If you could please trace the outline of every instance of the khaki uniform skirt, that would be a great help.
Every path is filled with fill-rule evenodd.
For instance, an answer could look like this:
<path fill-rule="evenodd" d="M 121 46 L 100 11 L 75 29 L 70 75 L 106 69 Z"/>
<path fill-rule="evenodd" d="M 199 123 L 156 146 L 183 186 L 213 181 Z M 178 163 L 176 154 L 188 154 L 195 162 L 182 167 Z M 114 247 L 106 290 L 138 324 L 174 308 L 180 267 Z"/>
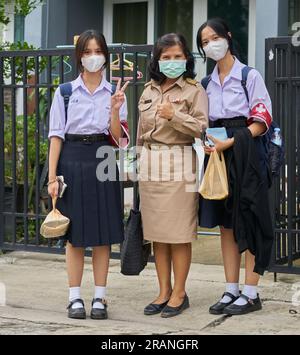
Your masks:
<path fill-rule="evenodd" d="M 196 153 L 191 146 L 178 145 L 174 146 L 150 144 L 144 144 L 140 155 L 139 183 L 141 204 L 141 208 L 144 238 L 149 241 L 171 244 L 179 244 L 190 243 L 197 238 L 198 213 L 198 187 L 196 175 Z"/>

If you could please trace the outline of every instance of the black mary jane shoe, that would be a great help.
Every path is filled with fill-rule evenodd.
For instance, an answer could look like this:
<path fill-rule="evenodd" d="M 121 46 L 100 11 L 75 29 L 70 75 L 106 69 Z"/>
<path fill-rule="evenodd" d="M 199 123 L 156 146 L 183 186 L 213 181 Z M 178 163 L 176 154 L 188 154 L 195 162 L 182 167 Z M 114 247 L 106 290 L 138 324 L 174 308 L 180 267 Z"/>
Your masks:
<path fill-rule="evenodd" d="M 146 307 L 145 307 L 144 311 L 144 315 L 148 316 L 155 315 L 156 315 L 162 312 L 162 311 L 167 305 L 169 301 L 169 300 L 162 304 L 150 304 Z"/>
<path fill-rule="evenodd" d="M 232 299 L 231 300 L 229 303 L 227 303 L 217 302 L 217 303 L 210 307 L 209 312 L 210 314 L 215 315 L 219 315 L 223 314 L 224 309 L 235 302 L 240 296 L 236 297 L 232 294 L 228 292 L 225 292 L 222 297 L 221 300 L 226 296 Z"/>
<path fill-rule="evenodd" d="M 84 307 L 84 303 L 82 299 L 77 299 L 70 302 L 67 308 L 68 310 L 68 318 L 75 319 L 80 319 L 78 320 L 86 319 L 86 312 Z M 73 309 L 72 306 L 77 303 L 81 303 L 82 305 L 82 307 L 81 308 Z"/>
<path fill-rule="evenodd" d="M 245 299 L 248 303 L 245 305 L 238 305 L 232 304 L 225 308 L 223 312 L 224 314 L 233 316 L 236 315 L 244 315 L 248 314 L 252 312 L 258 311 L 262 309 L 262 304 L 259 296 L 259 294 L 255 300 L 251 299 L 245 295 L 241 294 L 241 298 Z"/>
<path fill-rule="evenodd" d="M 91 318 L 91 319 L 96 320 L 103 320 L 108 318 L 107 307 L 108 307 L 106 301 L 103 299 L 96 298 L 98 299 L 93 299 L 92 303 Z M 104 308 L 105 309 L 101 309 L 93 308 L 93 307 L 95 303 L 99 303 L 103 304 Z"/>
<path fill-rule="evenodd" d="M 183 303 L 179 306 L 177 307 L 173 307 L 166 305 L 161 314 L 161 317 L 164 318 L 169 318 L 177 316 L 181 314 L 182 312 L 190 307 L 189 300 L 189 299 L 187 295 L 185 295 Z"/>

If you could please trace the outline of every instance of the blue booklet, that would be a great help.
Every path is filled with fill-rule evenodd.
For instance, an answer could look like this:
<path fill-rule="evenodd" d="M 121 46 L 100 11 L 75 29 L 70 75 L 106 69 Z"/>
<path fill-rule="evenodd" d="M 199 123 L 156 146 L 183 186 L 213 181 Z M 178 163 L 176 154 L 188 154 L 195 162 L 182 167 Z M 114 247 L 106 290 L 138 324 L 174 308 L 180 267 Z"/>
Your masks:
<path fill-rule="evenodd" d="M 227 131 L 225 127 L 220 127 L 215 128 L 207 128 L 206 131 L 206 136 L 209 135 L 221 141 L 224 141 L 228 139 Z M 214 146 L 214 144 L 211 140 L 206 137 L 206 140 L 210 146 Z"/>

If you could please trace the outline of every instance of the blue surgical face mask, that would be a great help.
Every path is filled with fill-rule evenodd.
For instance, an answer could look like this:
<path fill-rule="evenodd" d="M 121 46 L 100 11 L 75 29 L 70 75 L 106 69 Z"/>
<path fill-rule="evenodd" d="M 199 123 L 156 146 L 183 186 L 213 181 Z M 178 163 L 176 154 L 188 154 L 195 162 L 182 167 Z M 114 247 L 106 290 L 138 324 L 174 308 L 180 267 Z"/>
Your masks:
<path fill-rule="evenodd" d="M 180 77 L 182 74 L 186 72 L 186 67 L 187 61 L 185 60 L 167 60 L 163 61 L 159 61 L 159 64 L 160 72 L 164 74 L 167 78 L 171 79 L 175 79 Z"/>

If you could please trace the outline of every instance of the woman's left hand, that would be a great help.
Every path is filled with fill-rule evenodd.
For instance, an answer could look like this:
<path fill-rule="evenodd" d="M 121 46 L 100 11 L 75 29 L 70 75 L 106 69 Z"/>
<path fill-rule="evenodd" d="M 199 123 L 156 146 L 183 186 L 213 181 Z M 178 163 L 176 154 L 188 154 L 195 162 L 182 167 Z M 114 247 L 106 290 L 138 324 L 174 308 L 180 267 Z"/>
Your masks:
<path fill-rule="evenodd" d="M 125 91 L 129 84 L 129 82 L 126 82 L 122 88 L 121 85 L 121 79 L 120 79 L 117 85 L 115 94 L 111 97 L 111 107 L 112 111 L 118 112 L 125 101 Z"/>
<path fill-rule="evenodd" d="M 207 135 L 207 139 L 208 138 L 214 143 L 214 147 L 213 148 L 218 151 L 217 152 L 221 153 L 221 152 L 225 151 L 233 146 L 234 142 L 234 138 L 230 138 L 224 141 L 219 140 L 209 135 Z"/>

